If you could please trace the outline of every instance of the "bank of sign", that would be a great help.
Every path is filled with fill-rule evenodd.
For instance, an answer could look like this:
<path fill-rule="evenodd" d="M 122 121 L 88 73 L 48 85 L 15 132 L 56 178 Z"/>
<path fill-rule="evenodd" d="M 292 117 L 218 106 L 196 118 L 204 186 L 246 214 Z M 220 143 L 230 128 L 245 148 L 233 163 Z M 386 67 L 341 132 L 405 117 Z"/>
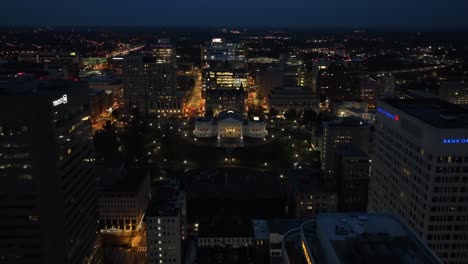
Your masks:
<path fill-rule="evenodd" d="M 447 138 L 449 139 L 444 139 L 442 140 L 443 144 L 468 144 L 468 138 L 461 138 L 463 139 L 457 138 Z"/>

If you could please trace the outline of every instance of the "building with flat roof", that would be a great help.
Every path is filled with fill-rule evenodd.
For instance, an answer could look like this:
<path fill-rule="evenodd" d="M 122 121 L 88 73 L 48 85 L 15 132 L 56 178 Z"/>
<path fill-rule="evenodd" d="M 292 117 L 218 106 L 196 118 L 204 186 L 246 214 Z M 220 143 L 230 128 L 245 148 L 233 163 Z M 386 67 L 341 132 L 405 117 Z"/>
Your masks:
<path fill-rule="evenodd" d="M 88 88 L 85 83 L 60 80 L 48 81 L 39 81 L 19 76 L 15 78 L 0 79 L 0 179 L 0 227 L 0 262 L 7 263 L 72 263 L 81 264 L 91 260 L 96 247 L 98 211 L 97 204 L 96 179 L 94 169 L 94 151 L 88 109 L 89 101 Z"/>
<path fill-rule="evenodd" d="M 291 205 L 294 210 L 296 218 L 314 217 L 320 213 L 327 212 L 334 212 L 337 210 L 338 196 L 335 186 L 325 183 L 319 170 L 303 169 L 299 170 L 288 170 L 287 178 L 289 191 L 293 196 L 291 199 Z"/>
<path fill-rule="evenodd" d="M 338 196 L 338 211 L 343 212 L 366 212 L 367 210 L 369 179 L 371 167 L 371 161 L 369 155 L 365 153 L 357 147 L 350 145 L 341 151 L 338 160 L 337 182 Z"/>
<path fill-rule="evenodd" d="M 425 264 L 442 264 L 440 260 L 425 244 L 412 229 L 397 217 L 389 214 L 378 214 L 324 213 L 313 219 L 303 223 L 300 228 L 291 230 L 283 237 L 283 259 L 284 263 L 326 264 L 359 263 L 363 264 L 380 263 Z"/>
<path fill-rule="evenodd" d="M 147 168 L 126 168 L 118 163 L 116 168 L 107 168 L 107 164 L 98 165 L 99 189 L 99 220 L 101 231 L 113 231 L 117 230 L 128 231 L 139 230 L 147 207 L 151 198 L 151 192 L 149 172 Z"/>
<path fill-rule="evenodd" d="M 272 89 L 269 94 L 267 99 L 269 107 L 278 110 L 281 114 L 291 109 L 295 109 L 297 111 L 303 111 L 306 109 L 318 108 L 318 100 L 313 92 L 311 88 L 299 86 L 284 86 L 278 87 Z"/>
<path fill-rule="evenodd" d="M 336 184 L 337 180 L 338 159 L 342 149 L 347 147 L 349 145 L 353 145 L 358 148 L 366 154 L 369 154 L 369 144 L 371 137 L 371 125 L 362 119 L 355 117 L 346 117 L 341 119 L 322 123 L 323 133 L 321 134 L 323 138 L 320 148 L 321 162 L 325 181 L 328 183 Z"/>
<path fill-rule="evenodd" d="M 179 185 L 172 181 L 170 181 L 154 188 L 152 192 L 153 194 L 151 204 L 146 213 L 147 237 L 147 247 L 148 263 L 163 264 L 169 263 L 182 264 L 182 242 L 186 237 L 186 199 L 185 192 L 181 190 Z"/>
<path fill-rule="evenodd" d="M 155 57 L 142 54 L 124 56 L 123 63 L 123 82 L 124 92 L 123 97 L 126 109 L 129 111 L 134 108 L 138 108 L 143 113 L 151 116 L 164 115 L 178 115 L 182 114 L 183 98 L 176 90 L 177 87 L 175 65 L 171 63 L 167 63 L 159 60 Z"/>
<path fill-rule="evenodd" d="M 455 81 L 453 80 L 448 80 L 446 81 L 442 81 L 440 82 L 439 93 L 439 97 L 440 99 L 451 103 L 467 105 L 468 103 L 468 81 L 464 80 Z"/>
<path fill-rule="evenodd" d="M 438 99 L 414 99 L 410 100 L 383 100 L 378 102 L 373 146 L 374 150 L 372 157 L 372 170 L 370 180 L 368 210 L 372 212 L 387 212 L 397 214 L 408 223 L 445 263 L 464 263 L 468 257 L 468 227 L 467 216 L 468 212 L 466 192 L 468 188 L 468 138 L 468 110 L 457 105 L 442 101 Z"/>

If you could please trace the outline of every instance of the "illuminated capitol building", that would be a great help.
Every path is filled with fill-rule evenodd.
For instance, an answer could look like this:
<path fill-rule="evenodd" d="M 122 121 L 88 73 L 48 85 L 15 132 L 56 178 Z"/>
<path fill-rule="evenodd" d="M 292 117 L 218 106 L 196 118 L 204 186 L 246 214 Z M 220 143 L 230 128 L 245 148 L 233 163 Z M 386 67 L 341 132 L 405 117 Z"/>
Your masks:
<path fill-rule="evenodd" d="M 235 141 L 243 143 L 244 136 L 255 138 L 263 138 L 267 136 L 266 124 L 260 117 L 254 117 L 250 119 L 244 119 L 242 115 L 234 112 L 235 111 L 223 111 L 225 112 L 220 112 L 217 118 L 199 118 L 195 125 L 194 135 L 197 137 L 204 138 L 213 137 L 217 136 L 218 143 L 229 141 Z"/>

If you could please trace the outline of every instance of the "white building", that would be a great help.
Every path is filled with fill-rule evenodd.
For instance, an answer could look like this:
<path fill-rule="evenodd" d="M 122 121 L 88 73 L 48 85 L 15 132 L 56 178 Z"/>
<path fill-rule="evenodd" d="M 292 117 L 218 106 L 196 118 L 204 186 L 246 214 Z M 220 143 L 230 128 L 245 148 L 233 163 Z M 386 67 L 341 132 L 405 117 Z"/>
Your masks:
<path fill-rule="evenodd" d="M 389 212 L 400 215 L 445 263 L 465 263 L 468 258 L 468 131 L 468 110 L 459 106 L 435 99 L 416 99 L 414 100 L 386 100 L 378 102 L 374 139 L 374 154 L 372 160 L 372 170 L 370 180 L 368 210 L 376 212 Z"/>
<path fill-rule="evenodd" d="M 232 111 L 226 111 L 219 113 L 218 118 L 212 119 L 202 118 L 198 119 L 195 125 L 194 134 L 197 137 L 218 137 L 218 143 L 226 139 L 236 139 L 243 143 L 244 136 L 254 138 L 264 138 L 267 134 L 266 125 L 264 121 L 258 117 L 254 117 L 251 119 L 246 120 L 239 114 Z"/>

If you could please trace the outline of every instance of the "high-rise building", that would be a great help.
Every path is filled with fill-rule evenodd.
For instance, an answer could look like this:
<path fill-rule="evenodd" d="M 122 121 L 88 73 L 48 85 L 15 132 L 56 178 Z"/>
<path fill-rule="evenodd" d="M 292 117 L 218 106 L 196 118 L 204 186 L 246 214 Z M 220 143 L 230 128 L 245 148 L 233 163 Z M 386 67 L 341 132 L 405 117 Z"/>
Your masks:
<path fill-rule="evenodd" d="M 209 63 L 215 61 L 222 61 L 241 62 L 246 63 L 246 50 L 241 44 L 228 42 L 221 38 L 213 38 L 209 46 L 202 47 L 202 62 L 207 62 Z"/>
<path fill-rule="evenodd" d="M 346 66 L 344 62 L 334 62 L 327 66 L 323 66 L 319 67 L 317 74 L 316 81 L 316 89 L 317 95 L 325 98 L 332 99 L 340 99 L 340 100 L 352 98 L 352 94 L 350 88 L 347 78 L 347 71 Z"/>
<path fill-rule="evenodd" d="M 338 202 L 338 211 L 343 212 L 366 212 L 367 210 L 368 192 L 371 163 L 369 159 L 369 155 L 365 153 L 360 149 L 353 146 L 346 146 L 341 152 L 339 156 L 337 176 Z"/>
<path fill-rule="evenodd" d="M 227 42 L 220 38 L 214 38 L 209 46 L 202 47 L 201 51 L 202 63 L 202 90 L 203 96 L 209 90 L 232 88 L 237 88 L 242 85 L 244 88 L 248 88 L 248 79 L 247 62 L 245 54 L 245 50 L 241 44 Z"/>
<path fill-rule="evenodd" d="M 15 78 L 0 81 L 0 228 L 0 263 L 89 263 L 95 248 L 98 214 L 97 210 L 96 183 L 93 160 L 93 146 L 88 109 L 89 100 L 87 85 L 79 82 L 55 81 L 38 81 Z"/>
<path fill-rule="evenodd" d="M 365 76 L 367 77 L 360 78 L 359 93 L 357 97 L 364 101 L 375 105 L 376 99 L 377 101 L 378 89 L 379 91 L 378 81 L 370 77 Z"/>
<path fill-rule="evenodd" d="M 439 97 L 440 99 L 451 103 L 458 104 L 462 104 L 467 105 L 468 103 L 468 82 L 464 80 L 460 81 L 442 81 L 440 82 L 439 93 Z"/>
<path fill-rule="evenodd" d="M 157 58 L 153 56 L 147 56 L 140 54 L 138 55 L 129 55 L 124 58 L 123 71 L 124 101 L 127 110 L 134 108 L 138 108 L 141 112 L 152 116 L 162 114 L 180 114 L 182 110 L 182 97 L 177 94 L 176 89 L 177 88 L 175 67 L 173 63 L 158 62 Z"/>
<path fill-rule="evenodd" d="M 395 88 L 396 84 L 396 80 L 394 76 L 389 74 L 381 74 L 377 76 L 378 86 L 378 98 L 390 98 L 394 97 L 396 91 Z"/>
<path fill-rule="evenodd" d="M 371 125 L 359 118 L 355 117 L 346 117 L 342 119 L 323 123 L 323 131 L 322 135 L 323 139 L 320 145 L 321 158 L 322 168 L 324 175 L 325 182 L 335 184 L 337 183 L 337 175 L 339 155 L 345 148 L 351 145 L 361 150 L 365 154 L 369 154 L 369 142 L 371 138 Z"/>
<path fill-rule="evenodd" d="M 174 46 L 172 45 L 170 40 L 165 38 L 161 39 L 158 39 L 156 44 L 152 45 L 151 46 L 152 55 L 157 58 L 157 63 L 168 63 L 175 64 L 176 62 L 176 54 Z"/>
<path fill-rule="evenodd" d="M 186 237 L 186 199 L 184 191 L 178 188 L 179 186 L 171 182 L 153 190 L 152 203 L 148 209 L 146 214 L 147 234 L 147 247 L 148 263 L 160 263 L 164 264 L 169 263 L 182 264 L 182 242 Z"/>
<path fill-rule="evenodd" d="M 467 153 L 468 139 L 468 109 L 436 99 L 390 100 L 378 101 L 373 149 L 372 168 L 370 180 L 368 210 L 375 212 L 388 212 L 396 214 L 402 217 L 445 263 L 465 263 L 468 258 L 468 209 L 467 205 L 468 175 L 468 157 Z"/>

